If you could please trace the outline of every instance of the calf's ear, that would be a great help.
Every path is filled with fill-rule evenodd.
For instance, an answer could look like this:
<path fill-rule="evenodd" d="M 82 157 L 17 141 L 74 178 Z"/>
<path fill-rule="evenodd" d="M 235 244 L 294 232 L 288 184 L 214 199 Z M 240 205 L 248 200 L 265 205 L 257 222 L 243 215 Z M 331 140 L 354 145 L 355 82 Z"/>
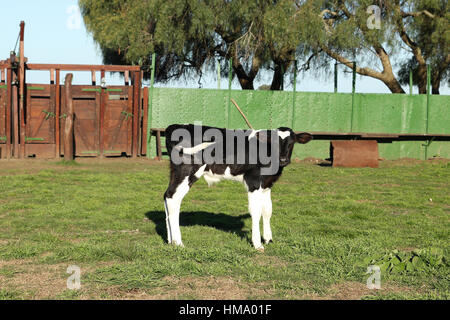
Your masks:
<path fill-rule="evenodd" d="M 296 134 L 296 142 L 298 143 L 305 144 L 309 142 L 309 141 L 313 139 L 312 135 L 308 133 L 305 132 L 303 133 Z"/>

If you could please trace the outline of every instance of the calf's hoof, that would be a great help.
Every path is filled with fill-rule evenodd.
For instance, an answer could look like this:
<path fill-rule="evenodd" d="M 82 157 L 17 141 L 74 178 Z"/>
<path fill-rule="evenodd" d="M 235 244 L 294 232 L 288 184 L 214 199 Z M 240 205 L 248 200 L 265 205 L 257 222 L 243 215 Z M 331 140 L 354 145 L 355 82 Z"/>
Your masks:
<path fill-rule="evenodd" d="M 171 244 L 178 247 L 183 247 L 184 249 L 184 244 L 181 242 L 172 241 L 172 243 Z"/>

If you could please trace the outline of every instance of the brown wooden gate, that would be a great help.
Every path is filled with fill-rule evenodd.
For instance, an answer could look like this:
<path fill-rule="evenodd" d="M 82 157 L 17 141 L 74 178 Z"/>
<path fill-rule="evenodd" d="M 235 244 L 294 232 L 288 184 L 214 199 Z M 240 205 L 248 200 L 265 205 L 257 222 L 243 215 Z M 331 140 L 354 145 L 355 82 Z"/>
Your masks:
<path fill-rule="evenodd" d="M 48 158 L 53 158 L 55 154 L 55 117 L 56 107 L 55 105 L 56 85 L 41 84 L 34 84 L 32 85 L 27 85 L 25 89 L 26 94 L 25 107 L 26 122 L 25 137 L 25 150 L 26 156 L 31 156 L 39 154 L 39 157 Z"/>
<path fill-rule="evenodd" d="M 113 86 L 105 88 L 98 86 L 85 86 L 75 85 L 71 87 L 74 107 L 74 134 L 75 138 L 74 145 L 76 156 L 109 156 L 132 155 L 132 125 L 134 116 L 133 111 L 133 87 L 127 86 Z M 65 99 L 65 91 L 64 86 L 61 86 L 61 111 L 60 128 L 65 128 L 65 123 L 66 108 Z M 60 135 L 61 155 L 64 155 L 64 131 L 62 130 Z"/>
<path fill-rule="evenodd" d="M 74 136 L 75 156 L 99 156 L 99 126 L 101 97 L 100 93 L 101 89 L 99 86 L 88 86 L 74 85 L 72 88 L 72 93 L 74 109 Z M 60 128 L 65 128 L 65 118 L 67 114 L 65 99 L 65 90 L 64 86 L 61 86 L 61 105 Z M 64 153 L 64 130 L 61 130 L 60 138 L 61 154 L 62 156 Z"/>
<path fill-rule="evenodd" d="M 124 153 L 128 155 L 132 154 L 132 127 L 134 115 L 133 112 L 133 88 L 128 86 L 112 86 L 107 88 L 102 96 L 104 100 L 104 115 L 103 138 L 103 152 L 105 156 L 118 155 Z"/>
<path fill-rule="evenodd" d="M 83 71 L 92 73 L 92 85 L 72 85 L 71 95 L 74 108 L 74 144 L 74 154 L 79 157 L 116 156 L 126 155 L 136 157 L 141 155 L 141 139 L 143 139 L 141 86 L 142 72 L 140 66 L 94 65 L 56 64 L 28 64 L 26 57 L 18 58 L 12 53 L 10 58 L 0 62 L 0 158 L 21 158 L 34 156 L 40 158 L 60 158 L 64 153 L 64 139 L 66 108 L 66 88 L 61 83 L 61 72 Z M 102 84 L 107 72 L 123 72 L 125 85 L 104 87 L 96 86 L 96 72 L 100 72 Z M 29 84 L 25 83 L 26 71 L 50 71 L 50 84 Z"/>

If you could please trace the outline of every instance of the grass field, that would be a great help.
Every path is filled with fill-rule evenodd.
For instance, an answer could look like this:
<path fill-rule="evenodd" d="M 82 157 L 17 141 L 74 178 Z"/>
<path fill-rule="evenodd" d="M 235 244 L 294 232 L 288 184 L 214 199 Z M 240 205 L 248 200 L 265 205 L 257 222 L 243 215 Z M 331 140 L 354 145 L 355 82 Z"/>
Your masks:
<path fill-rule="evenodd" d="M 450 299 L 449 241 L 450 221 L 450 162 L 442 160 L 382 162 L 379 169 L 339 169 L 303 162 L 290 165 L 272 191 L 273 207 L 272 228 L 275 243 L 267 245 L 264 253 L 258 252 L 251 247 L 251 220 L 247 210 L 247 197 L 244 187 L 238 183 L 225 181 L 208 189 L 203 179 L 196 183 L 182 204 L 181 228 L 185 249 L 166 244 L 164 207 L 162 197 L 168 183 L 168 161 L 112 160 L 79 160 L 75 163 L 33 160 L 23 161 L 0 161 L 0 299 Z M 381 290 L 370 290 L 366 286 L 368 264 L 381 264 Z M 70 290 L 66 288 L 67 268 L 70 264 L 81 267 L 81 290 Z"/>

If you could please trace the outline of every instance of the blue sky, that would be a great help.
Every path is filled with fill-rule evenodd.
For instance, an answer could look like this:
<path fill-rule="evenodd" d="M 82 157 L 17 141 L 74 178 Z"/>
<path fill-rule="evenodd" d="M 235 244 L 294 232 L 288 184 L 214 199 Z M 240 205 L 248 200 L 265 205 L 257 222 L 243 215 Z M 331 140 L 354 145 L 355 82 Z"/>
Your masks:
<path fill-rule="evenodd" d="M 8 58 L 10 51 L 14 49 L 19 30 L 20 21 L 25 21 L 25 55 L 30 63 L 102 64 L 102 59 L 99 51 L 91 37 L 86 30 L 79 14 L 77 0 L 19 0 L 15 1 L 4 1 L 0 15 L 0 28 L 2 32 L 0 38 L 0 60 Z M 302 91 L 322 91 L 329 92 L 333 91 L 333 79 L 328 76 L 321 76 L 308 72 L 298 77 L 297 90 Z M 380 81 L 366 77 L 357 76 L 357 92 L 376 93 L 387 93 L 391 92 Z M 27 73 L 27 81 L 34 83 L 49 83 L 50 76 L 48 72 L 34 71 Z M 351 76 L 341 71 L 339 75 L 339 92 L 351 92 Z M 185 87 L 195 88 L 199 87 L 197 78 L 188 82 L 178 81 L 156 86 Z M 217 88 L 216 73 L 202 77 L 202 88 Z M 90 84 L 90 73 L 86 72 L 74 73 L 74 84 Z M 256 82 L 256 86 L 270 82 L 271 77 L 270 73 L 264 73 Z M 107 84 L 121 84 L 122 80 L 117 76 L 107 74 Z M 446 86 L 441 86 L 441 94 L 450 94 L 450 88 Z M 292 86 L 286 76 L 285 89 L 291 90 Z M 235 79 L 232 87 L 239 90 L 239 85 Z M 221 87 L 226 88 L 227 80 L 223 78 Z M 64 79 L 63 73 L 60 79 Z M 97 79 L 101 78 L 97 74 Z"/>

